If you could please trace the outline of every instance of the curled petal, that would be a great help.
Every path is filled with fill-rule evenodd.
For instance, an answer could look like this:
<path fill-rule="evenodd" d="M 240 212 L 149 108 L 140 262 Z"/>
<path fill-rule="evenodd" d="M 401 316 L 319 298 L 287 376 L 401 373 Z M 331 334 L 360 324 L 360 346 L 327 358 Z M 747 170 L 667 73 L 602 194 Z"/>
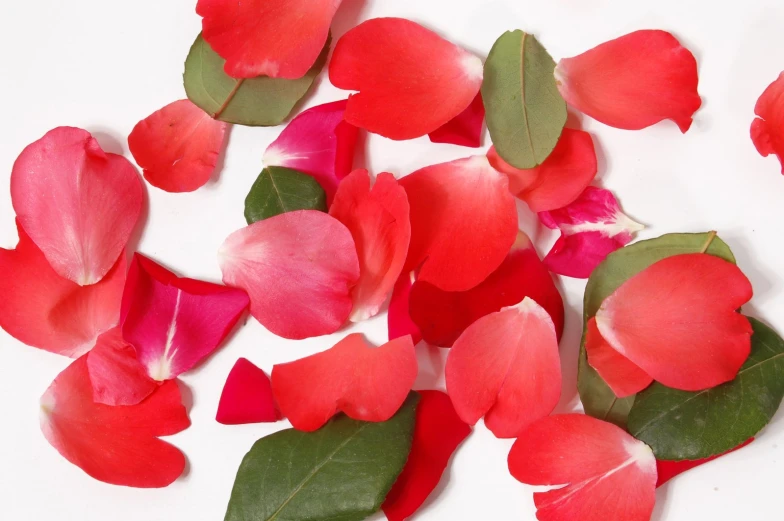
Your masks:
<path fill-rule="evenodd" d="M 448 122 L 437 129 L 429 133 L 429 139 L 435 143 L 446 143 L 475 148 L 481 147 L 482 130 L 483 130 L 485 115 L 485 108 L 480 92 L 466 109 L 461 113 Z"/>
<path fill-rule="evenodd" d="M 235 364 L 228 376 L 221 395 L 216 418 L 219 423 L 228 425 L 270 422 L 278 421 L 279 416 L 274 400 L 270 379 L 264 372 L 245 358 L 239 358 Z"/>
<path fill-rule="evenodd" d="M 653 381 L 652 377 L 618 352 L 604 340 L 596 325 L 595 317 L 591 317 L 587 324 L 585 347 L 589 364 L 596 370 L 618 398 L 624 398 L 636 394 L 649 386 Z"/>
<path fill-rule="evenodd" d="M 784 72 L 775 81 L 768 86 L 758 100 L 755 107 L 755 113 L 758 117 L 752 122 L 751 131 L 752 140 L 758 152 L 764 157 L 774 153 L 782 164 L 782 173 L 784 173 Z"/>
<path fill-rule="evenodd" d="M 392 340 L 403 336 L 410 335 L 414 344 L 418 344 L 422 339 L 422 335 L 417 326 L 410 317 L 409 310 L 410 295 L 415 281 L 415 276 L 413 272 L 404 272 L 400 276 L 393 289 L 388 312 L 388 339 Z"/>
<path fill-rule="evenodd" d="M 93 400 L 97 403 L 115 406 L 134 405 L 139 403 L 150 395 L 158 386 L 156 382 L 148 376 L 146 369 L 139 361 L 134 347 L 123 339 L 121 329 L 117 327 L 100 336 L 95 346 L 87 355 L 87 365 L 93 392 Z"/>

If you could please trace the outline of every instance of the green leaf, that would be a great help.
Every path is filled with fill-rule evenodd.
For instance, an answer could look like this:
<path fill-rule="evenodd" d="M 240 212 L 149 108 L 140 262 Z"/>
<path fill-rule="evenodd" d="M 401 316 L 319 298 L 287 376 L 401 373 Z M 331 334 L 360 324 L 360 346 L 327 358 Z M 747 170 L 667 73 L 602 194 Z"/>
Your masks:
<path fill-rule="evenodd" d="M 712 234 L 707 233 L 697 234 L 667 234 L 655 239 L 638 242 L 613 252 L 596 268 L 589 278 L 584 295 L 583 330 L 578 366 L 578 389 L 586 414 L 626 427 L 626 421 L 635 399 L 634 395 L 619 400 L 595 370 L 588 364 L 585 347 L 586 322 L 596 314 L 603 301 L 627 280 L 654 263 L 671 256 L 702 251 Z M 720 238 L 714 237 L 705 252 L 735 263 L 735 259 L 729 247 Z"/>
<path fill-rule="evenodd" d="M 316 210 L 327 211 L 326 195 L 323 189 L 313 177 L 289 168 L 273 166 L 263 169 L 253 185 L 245 200 L 245 218 L 249 224 L 283 213 L 298 210 Z"/>
<path fill-rule="evenodd" d="M 310 433 L 287 429 L 258 440 L 244 458 L 239 468 L 224 521 L 359 521 L 378 511 L 387 494 L 405 465 L 412 443 L 416 406 L 420 397 L 412 392 L 399 412 L 389 421 L 378 423 L 362 422 L 341 415 L 317 431 Z"/>
<path fill-rule="evenodd" d="M 325 64 L 330 46 L 329 38 L 317 61 L 304 77 L 293 80 L 271 78 L 264 76 L 243 80 L 230 77 L 224 73 L 224 60 L 212 50 L 200 34 L 191 48 L 185 63 L 184 84 L 187 95 L 191 101 L 213 117 L 229 123 L 252 126 L 274 126 L 283 122 L 290 114 L 299 100 L 304 97 Z"/>
<path fill-rule="evenodd" d="M 494 44 L 485 63 L 482 95 L 486 109 L 486 119 L 493 143 L 499 155 L 508 163 L 518 168 L 529 169 L 541 164 L 550 154 L 557 143 L 567 119 L 566 105 L 557 88 L 554 74 L 555 62 L 535 37 L 519 30 L 504 33 Z"/>
<path fill-rule="evenodd" d="M 658 459 L 669 460 L 697 460 L 721 454 L 739 445 L 757 434 L 772 419 L 784 396 L 784 340 L 770 328 L 757 320 L 750 318 L 753 330 L 751 354 L 733 381 L 699 392 L 689 392 L 671 389 L 657 383 L 640 393 L 628 417 L 628 426 L 632 435 L 648 444 Z"/>

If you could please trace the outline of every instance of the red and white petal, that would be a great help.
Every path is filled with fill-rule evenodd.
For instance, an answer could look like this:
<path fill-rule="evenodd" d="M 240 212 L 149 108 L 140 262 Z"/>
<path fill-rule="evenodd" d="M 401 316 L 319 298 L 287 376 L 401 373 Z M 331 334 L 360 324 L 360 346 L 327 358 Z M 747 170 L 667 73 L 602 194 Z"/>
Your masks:
<path fill-rule="evenodd" d="M 445 143 L 474 148 L 481 148 L 481 141 L 484 124 L 485 114 L 485 108 L 480 92 L 466 109 L 461 113 L 448 122 L 437 129 L 429 133 L 429 139 L 435 143 Z"/>
<path fill-rule="evenodd" d="M 484 415 L 486 426 L 499 438 L 515 438 L 531 423 L 551 413 L 559 401 L 561 390 L 561 372 L 557 338 L 552 320 L 545 310 L 528 297 L 522 303 L 482 317 L 467 328 L 454 344 L 448 357 L 445 370 L 447 390 L 458 414 L 464 421 L 473 425 Z"/>
<path fill-rule="evenodd" d="M 90 350 L 100 335 L 114 327 L 118 322 L 120 314 L 120 301 L 125 280 L 126 261 L 123 253 L 116 264 L 99 283 L 88 286 L 80 286 L 56 273 L 49 264 L 43 254 L 26 234 L 17 221 L 19 242 L 15 250 L 0 249 L 0 302 L 0 326 L 13 337 L 28 345 L 70 357 L 78 357 Z"/>
<path fill-rule="evenodd" d="M 156 488 L 168 486 L 181 475 L 185 467 L 185 457 L 178 449 L 157 438 L 175 434 L 187 428 L 190 423 L 176 382 L 166 382 L 139 404 L 130 406 L 110 406 L 94 402 L 86 355 L 76 360 L 57 377 L 41 399 L 41 428 L 48 441 L 63 456 L 95 479 L 112 484 L 143 488 Z"/>
<path fill-rule="evenodd" d="M 520 231 L 516 241 L 503 263 L 478 286 L 462 292 L 449 292 L 441 290 L 427 282 L 417 281 L 411 290 L 409 310 L 411 318 L 421 332 L 424 339 L 430 344 L 449 348 L 468 326 L 484 316 L 520 302 L 526 297 L 530 297 L 547 311 L 553 322 L 558 339 L 563 331 L 564 319 L 564 308 L 561 296 L 549 272 L 540 259 L 529 238 Z"/>
<path fill-rule="evenodd" d="M 693 114 L 701 107 L 701 100 L 697 91 L 698 81 L 697 63 L 692 53 L 671 34 L 660 30 L 639 30 L 602 44 L 575 57 L 562 59 L 555 68 L 555 75 L 560 93 L 568 104 L 600 122 L 621 129 L 638 130 L 667 119 L 673 120 L 684 133 L 690 128 Z"/>
<path fill-rule="evenodd" d="M 608 190 L 588 186 L 577 199 L 566 207 L 551 211 L 539 213 L 539 219 L 548 228 L 561 230 L 561 235 L 544 259 L 545 265 L 553 272 L 563 275 L 578 278 L 588 278 L 591 273 L 609 254 L 631 242 L 635 233 L 643 230 L 644 226 L 632 220 L 622 212 L 614 195 Z"/>
<path fill-rule="evenodd" d="M 100 281 L 114 266 L 123 251 L 140 216 L 143 198 L 142 184 L 133 166 L 122 156 L 104 152 L 96 140 L 85 130 L 68 127 L 59 127 L 49 132 L 42 138 L 25 148 L 14 164 L 11 179 L 11 194 L 18 221 L 58 274 L 80 285 L 89 285 Z"/>
<path fill-rule="evenodd" d="M 249 294 L 251 314 L 263 325 L 276 335 L 291 339 L 300 339 L 334 333 L 347 321 L 353 307 L 351 291 L 359 279 L 360 271 L 356 248 L 350 231 L 336 219 L 320 211 L 302 210 L 282 214 L 257 222 L 230 235 L 221 247 L 219 258 L 225 284 L 243 289 Z"/>
<path fill-rule="evenodd" d="M 276 78 L 296 79 L 304 76 L 315 62 L 327 40 L 332 20 L 342 0 L 249 0 L 241 2 L 234 0 L 197 0 L 196 12 L 202 17 L 202 35 L 213 50 L 226 60 L 224 68 L 227 75 L 237 78 L 251 78 L 264 75 Z"/>
<path fill-rule="evenodd" d="M 378 314 L 400 274 L 407 256 L 411 233 L 408 202 L 406 193 L 392 174 L 380 173 L 372 187 L 368 170 L 357 170 L 344 179 L 340 185 L 329 213 L 347 227 L 351 233 L 356 247 L 360 265 L 360 277 L 352 292 L 353 309 L 350 318 L 352 322 L 362 321 Z"/>
<path fill-rule="evenodd" d="M 206 184 L 214 172 L 224 142 L 228 124 L 212 118 L 189 100 L 185 99 L 174 102 L 155 112 L 137 124 L 128 138 L 129 148 L 137 163 L 143 170 L 144 177 L 152 185 L 168 192 L 191 192 Z"/>
<path fill-rule="evenodd" d="M 544 521 L 605 521 L 609 520 L 648 521 L 653 511 L 657 478 L 655 458 L 650 448 L 615 425 L 584 415 L 571 414 L 546 417 L 533 424 L 521 434 L 510 451 L 508 462 L 511 475 L 525 484 L 534 485 L 564 486 L 558 489 L 533 494 L 537 508 L 537 519 Z"/>
<path fill-rule="evenodd" d="M 784 72 L 776 80 L 767 87 L 758 100 L 755 107 L 756 117 L 751 126 L 751 138 L 758 152 L 764 157 L 774 153 L 782 165 L 782 173 L 784 173 Z"/>
<path fill-rule="evenodd" d="M 481 86 L 483 75 L 483 64 L 479 58 L 418 24 L 409 20 L 397 18 L 377 18 L 366 21 L 349 31 L 338 41 L 330 63 L 329 72 L 331 82 L 338 88 L 360 92 L 349 97 L 346 119 L 349 123 L 395 140 L 413 139 L 435 131 L 466 110 L 475 98 Z"/>
<path fill-rule="evenodd" d="M 289 363 L 275 365 L 272 372 L 272 384 L 274 395 L 282 413 L 297 430 L 314 431 L 323 425 L 337 412 L 343 412 L 350 417 L 359 420 L 376 422 L 385 421 L 392 417 L 404 402 L 417 376 L 417 362 L 413 344 L 409 337 L 395 339 L 377 348 L 369 345 L 360 334 L 350 334 L 327 351 Z"/>
<path fill-rule="evenodd" d="M 624 398 L 635 394 L 646 388 L 653 382 L 653 378 L 610 346 L 601 335 L 596 325 L 596 320 L 594 316 L 588 321 L 585 344 L 588 362 L 599 374 L 604 381 L 618 398 Z"/>
<path fill-rule="evenodd" d="M 417 325 L 412 320 L 409 313 L 409 308 L 410 296 L 415 279 L 414 272 L 403 272 L 394 286 L 390 302 L 388 313 L 388 339 L 391 340 L 408 335 L 412 337 L 412 342 L 416 345 L 422 340 L 422 336 Z"/>
<path fill-rule="evenodd" d="M 270 380 L 266 373 L 245 358 L 239 358 L 229 374 L 222 391 L 215 420 L 222 424 L 229 425 L 274 422 L 278 420 L 279 416 L 274 399 Z"/>
<path fill-rule="evenodd" d="M 122 330 L 124 339 L 134 346 L 139 360 L 151 378 L 159 382 L 172 379 L 191 369 L 220 346 L 249 305 L 249 297 L 244 291 L 215 284 L 178 278 L 151 260 L 137 253 L 129 271 L 122 306 Z"/>
<path fill-rule="evenodd" d="M 508 176 L 510 191 L 528 204 L 532 211 L 541 212 L 559 209 L 572 203 L 580 196 L 597 174 L 597 160 L 592 138 L 587 132 L 566 128 L 562 133 L 553 151 L 541 165 L 533 169 L 521 170 L 510 165 L 503 160 L 492 147 L 487 155 L 492 166 Z"/>
<path fill-rule="evenodd" d="M 613 348 L 659 382 L 669 387 L 689 391 L 696 391 L 710 388 L 733 379 L 749 355 L 752 330 L 748 320 L 736 310 L 752 298 L 752 288 L 749 281 L 736 265 L 714 256 L 698 253 L 672 256 L 657 262 L 628 280 L 603 302 L 595 318 L 600 334 Z"/>
<path fill-rule="evenodd" d="M 330 205 L 342 179 L 352 171 L 359 129 L 343 120 L 348 100 L 343 100 L 314 107 L 297 115 L 266 150 L 263 160 L 265 166 L 276 166 L 287 167 L 311 175 L 325 191 Z"/>
<path fill-rule="evenodd" d="M 411 244 L 404 271 L 412 271 L 421 266 L 418 278 L 446 291 L 465 291 L 482 282 L 501 264 L 515 241 L 518 229 L 516 208 L 514 198 L 509 191 L 506 177 L 491 167 L 485 156 L 473 157 L 426 167 L 399 180 L 408 195 L 412 230 Z"/>
<path fill-rule="evenodd" d="M 158 384 L 147 375 L 146 368 L 139 362 L 134 347 L 125 341 L 122 336 L 121 329 L 117 327 L 100 336 L 94 348 L 90 350 L 86 357 L 89 376 L 93 391 L 93 400 L 98 403 L 114 406 L 136 405 L 146 398 L 157 389 Z"/>
<path fill-rule="evenodd" d="M 471 427 L 461 420 L 457 415 L 448 396 L 440 391 L 417 391 L 421 398 L 417 406 L 416 417 L 412 447 L 406 465 L 384 501 L 382 509 L 389 521 L 403 521 L 417 511 L 437 486 L 454 452 L 462 442 L 472 431 Z"/>

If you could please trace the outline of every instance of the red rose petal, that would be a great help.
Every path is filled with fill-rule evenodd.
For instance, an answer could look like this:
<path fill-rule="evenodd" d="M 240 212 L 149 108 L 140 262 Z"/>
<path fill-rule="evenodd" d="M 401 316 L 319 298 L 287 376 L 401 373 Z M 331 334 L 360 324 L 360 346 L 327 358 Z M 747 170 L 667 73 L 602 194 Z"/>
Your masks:
<path fill-rule="evenodd" d="M 157 381 L 169 380 L 191 369 L 215 350 L 230 332 L 249 304 L 249 298 L 244 291 L 204 282 L 178 278 L 151 260 L 137 253 L 130 269 L 123 298 L 122 315 L 123 319 L 122 330 L 124 338 L 135 347 L 139 361 L 146 369 L 149 376 Z"/>
<path fill-rule="evenodd" d="M 398 338 L 376 348 L 369 345 L 359 333 L 348 336 L 326 351 L 290 363 L 275 365 L 272 372 L 272 384 L 274 395 L 282 413 L 291 423 L 294 428 L 305 431 L 313 431 L 321 427 L 337 412 L 343 412 L 350 417 L 359 420 L 376 422 L 385 421 L 392 417 L 404 402 L 417 376 L 417 362 L 413 344 L 409 337 Z"/>
<path fill-rule="evenodd" d="M 690 128 L 693 114 L 701 107 L 701 99 L 697 92 L 698 80 L 697 62 L 691 52 L 682 46 L 672 34 L 660 30 L 640 30 L 602 44 L 575 57 L 562 59 L 555 70 L 559 91 L 568 104 L 600 122 L 620 129 L 635 130 L 644 128 L 666 119 L 672 119 L 684 133 Z"/>
<path fill-rule="evenodd" d="M 25 344 L 70 357 L 78 357 L 90 350 L 100 335 L 117 325 L 120 313 L 120 301 L 125 277 L 126 261 L 123 253 L 116 264 L 99 283 L 89 286 L 80 286 L 58 275 L 49 264 L 43 254 L 26 234 L 17 221 L 19 242 L 15 250 L 0 249 L 0 302 L 0 326 L 12 336 Z"/>
<path fill-rule="evenodd" d="M 266 150 L 263 160 L 265 166 L 276 166 L 287 167 L 311 175 L 326 192 L 328 205 L 331 203 L 340 182 L 345 177 L 352 171 L 359 129 L 343 120 L 348 100 L 344 100 L 314 107 L 303 112 L 296 116 Z"/>
<path fill-rule="evenodd" d="M 158 384 L 148 376 L 145 367 L 139 362 L 134 347 L 125 341 L 122 336 L 121 329 L 117 327 L 100 336 L 95 346 L 87 355 L 87 365 L 93 392 L 93 400 L 98 403 L 114 406 L 133 405 L 138 404 L 158 388 Z"/>
<path fill-rule="evenodd" d="M 431 142 L 453 144 L 461 146 L 476 148 L 481 147 L 482 130 L 483 130 L 485 115 L 485 108 L 480 92 L 466 109 L 461 113 L 448 122 L 437 129 L 429 133 L 429 138 Z"/>
<path fill-rule="evenodd" d="M 607 343 L 601 335 L 596 325 L 596 320 L 594 316 L 588 321 L 585 345 L 588 362 L 599 374 L 618 398 L 624 398 L 635 394 L 646 388 L 653 382 L 653 378 L 628 359 L 619 353 Z"/>
<path fill-rule="evenodd" d="M 415 280 L 414 272 L 403 272 L 394 286 L 388 312 L 388 339 L 391 340 L 408 335 L 410 335 L 414 344 L 418 344 L 422 339 L 421 333 L 416 325 L 412 320 L 409 313 L 410 294 Z"/>
<path fill-rule="evenodd" d="M 411 291 L 409 311 L 412 319 L 422 333 L 423 338 L 430 344 L 445 347 L 451 346 L 463 332 L 467 328 L 479 318 L 520 302 L 526 297 L 530 297 L 548 312 L 553 321 L 558 339 L 563 331 L 564 319 L 564 308 L 562 299 L 549 272 L 539 258 L 529 238 L 520 231 L 517 240 L 504 261 L 496 270 L 476 287 L 462 292 L 445 292 L 426 282 L 416 281 Z"/>
<path fill-rule="evenodd" d="M 687 471 L 704 464 L 712 461 L 725 455 L 738 450 L 746 446 L 755 440 L 753 437 L 740 445 L 724 453 L 704 459 L 698 460 L 669 461 L 663 460 L 657 460 L 657 472 L 658 478 L 656 487 L 660 487 L 675 477 Z"/>
<path fill-rule="evenodd" d="M 614 195 L 608 190 L 588 186 L 579 198 L 566 207 L 552 211 L 539 213 L 539 219 L 546 226 L 552 229 L 560 229 L 561 235 L 544 259 L 545 265 L 553 272 L 574 278 L 588 278 L 593 270 L 611 253 L 631 242 L 634 233 L 641 231 L 644 227 L 632 220 L 622 212 Z"/>
<path fill-rule="evenodd" d="M 492 168 L 484 155 L 426 167 L 401 179 L 400 183 L 406 191 L 411 210 L 412 239 L 404 271 L 409 272 L 422 265 L 417 278 L 446 291 L 465 291 L 482 282 L 502 263 L 514 242 L 517 234 L 517 213 L 514 199 L 509 191 L 506 177 Z"/>
<path fill-rule="evenodd" d="M 42 138 L 25 148 L 14 164 L 11 179 L 11 194 L 18 221 L 58 274 L 81 285 L 93 284 L 101 280 L 117 262 L 125 247 L 140 215 L 143 195 L 142 184 L 132 165 L 121 156 L 104 152 L 94 138 L 85 130 L 67 127 L 59 127 L 49 132 Z"/>
<path fill-rule="evenodd" d="M 531 485 L 565 486 L 551 491 L 533 493 L 539 521 L 649 521 L 655 502 L 655 490 L 657 478 L 655 458 L 650 448 L 615 425 L 584 415 L 571 414 L 552 416 L 539 420 L 522 433 L 511 449 L 508 462 L 511 475 L 523 483 Z"/>
<path fill-rule="evenodd" d="M 467 328 L 454 344 L 448 357 L 445 371 L 447 390 L 458 414 L 464 421 L 473 425 L 484 415 L 486 426 L 499 438 L 516 437 L 531 423 L 551 413 L 559 401 L 561 390 L 561 371 L 557 340 L 552 320 L 545 310 L 527 296 L 520 304 L 482 317 Z"/>
<path fill-rule="evenodd" d="M 405 467 L 387 496 L 381 507 L 389 521 L 403 521 L 417 511 L 437 486 L 455 450 L 472 431 L 471 427 L 462 421 L 455 412 L 448 395 L 440 391 L 417 391 L 421 398 L 417 406 L 415 426 L 412 447 Z"/>
<path fill-rule="evenodd" d="M 224 386 L 220 399 L 216 419 L 220 424 L 231 425 L 270 422 L 278 421 L 279 416 L 275 404 L 270 380 L 264 372 L 245 358 L 239 358 L 229 374 Z"/>
<path fill-rule="evenodd" d="M 398 18 L 379 18 L 366 21 L 349 31 L 338 41 L 329 66 L 330 81 L 338 88 L 360 92 L 349 98 L 345 120 L 356 126 L 395 140 L 413 139 L 435 131 L 466 110 L 476 97 L 482 83 L 483 65 L 479 58 L 414 22 Z"/>
<path fill-rule="evenodd" d="M 579 197 L 597 174 L 597 160 L 592 138 L 587 132 L 565 128 L 553 151 L 541 165 L 533 169 L 521 170 L 510 165 L 503 160 L 492 147 L 487 155 L 492 166 L 508 176 L 510 191 L 528 204 L 532 211 L 540 212 L 558 209 L 567 206 Z"/>
<path fill-rule="evenodd" d="M 782 165 L 782 173 L 784 173 L 784 72 L 775 81 L 768 86 L 759 98 L 755 107 L 755 113 L 758 117 L 752 122 L 751 131 L 751 138 L 758 152 L 764 157 L 775 153 Z"/>
<path fill-rule="evenodd" d="M 224 68 L 227 75 L 237 78 L 251 78 L 262 75 L 278 78 L 296 79 L 304 76 L 315 62 L 327 40 L 332 20 L 342 0 L 245 0 L 241 2 L 234 0 L 197 0 L 196 12 L 202 17 L 202 35 L 212 49 L 227 61 Z"/>
<path fill-rule="evenodd" d="M 191 192 L 206 184 L 214 172 L 221 149 L 225 140 L 227 124 L 213 119 L 188 99 L 174 102 L 155 112 L 137 124 L 128 138 L 129 148 L 137 163 L 143 170 L 145 179 L 152 185 L 168 192 Z"/>
<path fill-rule="evenodd" d="M 225 284 L 246 290 L 251 300 L 251 314 L 270 331 L 285 338 L 298 339 L 334 333 L 347 321 L 352 309 L 351 290 L 359 279 L 360 269 L 354 241 L 349 230 L 336 219 L 323 212 L 311 210 L 302 210 L 282 214 L 257 222 L 230 235 L 221 248 L 219 259 Z"/>
<path fill-rule="evenodd" d="M 752 330 L 748 320 L 736 311 L 752 297 L 752 285 L 736 265 L 714 256 L 698 253 L 672 256 L 657 262 L 628 280 L 603 302 L 596 316 L 596 324 L 603 338 L 617 351 L 642 369 L 657 381 L 669 387 L 689 391 L 699 391 L 732 380 L 749 355 Z"/>
<path fill-rule="evenodd" d="M 166 382 L 139 405 L 114 407 L 94 402 L 88 371 L 87 357 L 83 356 L 75 361 L 56 378 L 41 399 L 41 428 L 48 441 L 63 456 L 95 479 L 112 484 L 143 488 L 155 488 L 168 486 L 181 475 L 185 467 L 185 456 L 176 448 L 156 437 L 176 434 L 191 425 L 182 403 L 179 388 L 175 382 Z"/>
<path fill-rule="evenodd" d="M 351 233 L 357 250 L 360 266 L 360 277 L 352 292 L 353 309 L 349 320 L 355 322 L 361 321 L 376 315 L 392 290 L 406 260 L 411 234 L 408 203 L 406 193 L 391 173 L 380 173 L 372 187 L 368 170 L 357 170 L 344 179 L 341 183 L 329 212 L 334 217 L 345 225 Z"/>

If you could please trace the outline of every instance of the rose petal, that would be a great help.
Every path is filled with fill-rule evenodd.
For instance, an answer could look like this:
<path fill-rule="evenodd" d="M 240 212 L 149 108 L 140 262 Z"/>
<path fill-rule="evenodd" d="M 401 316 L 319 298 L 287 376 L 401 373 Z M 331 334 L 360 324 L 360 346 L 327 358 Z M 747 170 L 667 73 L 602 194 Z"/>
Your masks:
<path fill-rule="evenodd" d="M 782 171 L 784 175 L 784 73 L 781 73 L 777 79 L 767 87 L 758 100 L 755 107 L 755 113 L 758 117 L 752 122 L 751 131 L 751 138 L 758 152 L 764 157 L 775 153 L 782 165 Z"/>
<path fill-rule="evenodd" d="M 114 406 L 136 405 L 149 396 L 158 387 L 157 383 L 148 376 L 145 367 L 139 362 L 134 347 L 125 341 L 122 336 L 121 328 L 117 327 L 100 336 L 95 346 L 87 355 L 87 365 L 93 392 L 93 400 L 98 403 Z"/>
<path fill-rule="evenodd" d="M 448 122 L 437 129 L 429 133 L 429 138 L 431 142 L 438 143 L 446 143 L 475 148 L 480 148 L 485 116 L 485 108 L 480 92 L 466 109 Z"/>
<path fill-rule="evenodd" d="M 388 339 L 391 340 L 408 335 L 410 335 L 414 344 L 418 344 L 422 339 L 421 333 L 416 325 L 412 320 L 409 314 L 409 308 L 410 294 L 415 280 L 415 276 L 413 272 L 403 272 L 394 286 L 388 312 Z"/>
<path fill-rule="evenodd" d="M 245 358 L 239 358 L 235 364 L 228 376 L 221 395 L 216 418 L 219 423 L 227 425 L 272 422 L 276 422 L 279 417 L 275 404 L 270 380 L 264 372 Z"/>
<path fill-rule="evenodd" d="M 746 446 L 752 442 L 755 438 L 751 438 L 738 446 L 726 452 L 706 459 L 696 460 L 671 461 L 661 460 L 656 460 L 658 478 L 656 487 L 660 487 L 675 477 L 687 471 L 712 461 L 725 455 L 736 451 Z"/>
<path fill-rule="evenodd" d="M 585 347 L 589 364 L 596 370 L 604 381 L 618 398 L 624 398 L 635 394 L 645 389 L 653 382 L 653 378 L 628 359 L 619 353 L 607 343 L 601 335 L 596 325 L 596 320 L 593 316 L 588 322 L 585 343 Z"/>

